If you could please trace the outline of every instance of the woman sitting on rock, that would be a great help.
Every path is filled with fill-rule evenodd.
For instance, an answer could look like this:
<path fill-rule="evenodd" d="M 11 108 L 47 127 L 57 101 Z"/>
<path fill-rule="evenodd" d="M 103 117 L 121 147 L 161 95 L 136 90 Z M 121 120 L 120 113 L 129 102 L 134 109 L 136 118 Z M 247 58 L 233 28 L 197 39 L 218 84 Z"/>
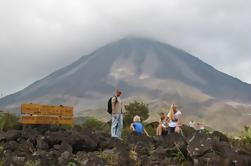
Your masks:
<path fill-rule="evenodd" d="M 177 106 L 174 104 L 172 104 L 169 112 L 167 116 L 168 117 L 169 125 L 169 129 L 168 133 L 172 133 L 177 132 L 175 133 L 180 133 L 181 119 L 181 115 L 182 115 L 181 111 L 177 110 Z"/>
<path fill-rule="evenodd" d="M 165 114 L 165 113 L 162 112 L 160 115 L 160 119 L 159 124 L 156 130 L 156 135 L 159 136 L 163 135 L 167 135 L 168 131 L 168 125 L 167 118 Z"/>
<path fill-rule="evenodd" d="M 133 124 L 132 122 L 130 128 L 133 132 L 133 134 L 138 135 L 143 135 L 145 133 L 148 137 L 149 135 L 145 129 L 144 128 L 144 127 L 141 122 L 140 118 L 141 117 L 137 115 L 135 116 L 134 116 L 133 120 Z"/>

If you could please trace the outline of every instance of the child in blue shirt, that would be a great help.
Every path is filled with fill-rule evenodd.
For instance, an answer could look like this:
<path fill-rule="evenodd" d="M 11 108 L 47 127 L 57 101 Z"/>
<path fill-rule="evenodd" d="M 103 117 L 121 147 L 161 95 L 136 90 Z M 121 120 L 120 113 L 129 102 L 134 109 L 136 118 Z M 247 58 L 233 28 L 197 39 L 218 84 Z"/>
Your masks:
<path fill-rule="evenodd" d="M 149 135 L 145 129 L 144 128 L 144 127 L 141 122 L 140 118 L 141 117 L 137 115 L 135 116 L 134 116 L 133 120 L 133 124 L 132 122 L 130 128 L 134 133 L 136 135 L 143 135 L 145 133 L 148 137 Z"/>

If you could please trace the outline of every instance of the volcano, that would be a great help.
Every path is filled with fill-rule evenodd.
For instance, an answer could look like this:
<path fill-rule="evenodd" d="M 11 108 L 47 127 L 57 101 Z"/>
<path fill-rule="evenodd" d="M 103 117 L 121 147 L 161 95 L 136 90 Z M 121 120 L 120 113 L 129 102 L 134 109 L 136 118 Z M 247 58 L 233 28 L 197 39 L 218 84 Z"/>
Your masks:
<path fill-rule="evenodd" d="M 174 102 L 186 107 L 187 111 L 191 113 L 197 110 L 212 108 L 216 109 L 223 107 L 229 109 L 227 103 L 237 103 L 246 104 L 251 102 L 251 85 L 217 70 L 204 62 L 183 50 L 155 40 L 135 37 L 127 37 L 104 46 L 96 50 L 90 54 L 82 57 L 73 63 L 57 71 L 42 79 L 37 81 L 20 91 L 0 99 L 0 108 L 12 110 L 16 110 L 22 102 L 27 102 L 51 104 L 73 105 L 78 112 L 94 108 L 105 108 L 107 103 L 107 99 L 112 95 L 117 87 L 122 88 L 124 98 L 138 97 L 151 104 L 159 105 L 160 102 L 169 103 Z M 235 110 L 238 108 L 231 106 L 231 110 Z M 219 103 L 225 103 L 220 106 Z M 217 107 L 214 103 L 218 103 Z"/>

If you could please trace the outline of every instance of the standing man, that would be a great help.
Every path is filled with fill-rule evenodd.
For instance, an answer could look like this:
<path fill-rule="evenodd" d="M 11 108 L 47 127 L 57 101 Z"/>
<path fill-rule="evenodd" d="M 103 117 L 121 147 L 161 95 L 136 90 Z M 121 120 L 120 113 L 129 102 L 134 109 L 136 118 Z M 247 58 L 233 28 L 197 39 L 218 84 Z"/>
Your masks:
<path fill-rule="evenodd" d="M 122 93 L 121 91 L 117 89 L 114 98 L 113 96 L 111 100 L 112 104 L 112 119 L 111 132 L 111 136 L 114 137 L 121 139 L 121 134 L 123 126 L 123 120 L 122 107 L 122 103 L 120 97 Z"/>

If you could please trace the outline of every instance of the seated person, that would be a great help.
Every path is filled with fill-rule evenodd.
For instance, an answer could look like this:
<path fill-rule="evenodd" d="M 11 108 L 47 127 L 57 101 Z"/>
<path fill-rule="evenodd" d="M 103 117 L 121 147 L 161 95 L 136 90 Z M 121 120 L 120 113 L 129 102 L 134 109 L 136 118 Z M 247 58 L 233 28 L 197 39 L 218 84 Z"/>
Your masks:
<path fill-rule="evenodd" d="M 131 123 L 130 129 L 132 130 L 135 135 L 141 135 L 146 134 L 148 137 L 149 135 L 145 129 L 144 128 L 144 127 L 141 122 L 140 118 L 141 117 L 137 115 L 136 116 L 135 115 L 133 119 L 133 123 Z"/>
<path fill-rule="evenodd" d="M 173 104 L 172 104 L 169 112 L 167 116 L 168 116 L 169 120 L 169 132 L 167 133 L 172 133 L 177 132 L 175 133 L 180 133 L 181 119 L 182 114 L 181 111 L 177 110 L 177 106 Z"/>
<path fill-rule="evenodd" d="M 162 112 L 160 115 L 160 119 L 159 124 L 156 130 L 156 135 L 159 136 L 163 135 L 167 135 L 168 131 L 167 133 L 168 129 L 168 124 L 167 119 L 165 113 Z"/>

